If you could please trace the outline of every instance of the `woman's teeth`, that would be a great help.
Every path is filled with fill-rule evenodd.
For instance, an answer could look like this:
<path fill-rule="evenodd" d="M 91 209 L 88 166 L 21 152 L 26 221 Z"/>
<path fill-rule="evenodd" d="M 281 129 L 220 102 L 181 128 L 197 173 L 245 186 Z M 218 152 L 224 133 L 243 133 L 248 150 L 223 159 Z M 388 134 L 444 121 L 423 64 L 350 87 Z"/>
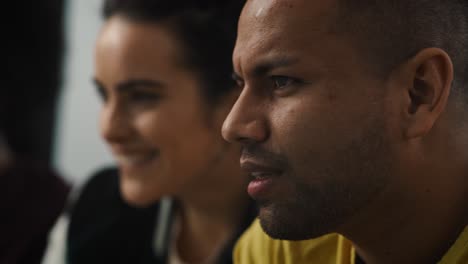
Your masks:
<path fill-rule="evenodd" d="M 115 157 L 118 163 L 124 166 L 132 166 L 139 165 L 141 164 L 149 161 L 155 157 L 154 153 L 150 153 L 152 154 L 137 154 L 125 155 L 119 154 L 121 155 L 115 155 Z"/>

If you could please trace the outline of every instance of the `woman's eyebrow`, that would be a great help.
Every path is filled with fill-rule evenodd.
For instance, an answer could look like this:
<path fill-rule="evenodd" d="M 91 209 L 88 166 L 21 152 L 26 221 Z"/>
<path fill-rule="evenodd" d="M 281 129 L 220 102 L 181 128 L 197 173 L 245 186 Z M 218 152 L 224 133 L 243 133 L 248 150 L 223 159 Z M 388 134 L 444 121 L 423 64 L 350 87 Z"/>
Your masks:
<path fill-rule="evenodd" d="M 115 88 L 118 92 L 127 92 L 136 88 L 155 88 L 159 89 L 163 87 L 164 87 L 164 83 L 155 80 L 149 79 L 129 79 L 118 84 Z M 104 85 L 97 78 L 93 78 L 93 82 L 95 86 L 99 89 L 104 89 Z"/>

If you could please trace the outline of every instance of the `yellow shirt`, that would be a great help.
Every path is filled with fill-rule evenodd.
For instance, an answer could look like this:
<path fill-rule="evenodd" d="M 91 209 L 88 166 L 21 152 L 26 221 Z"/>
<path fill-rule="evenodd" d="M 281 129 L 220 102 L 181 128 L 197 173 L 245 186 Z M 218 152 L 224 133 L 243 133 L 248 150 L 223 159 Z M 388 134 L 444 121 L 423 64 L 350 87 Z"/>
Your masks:
<path fill-rule="evenodd" d="M 274 240 L 264 233 L 257 219 L 252 225 L 240 238 L 235 247 L 233 256 L 235 264 L 261 264 L 265 263 L 272 264 L 300 264 L 304 263 L 331 264 L 355 264 L 355 251 L 350 241 L 338 234 L 329 234 L 316 239 L 301 241 Z M 468 225 L 454 244 L 449 250 L 438 264 L 468 264 Z"/>

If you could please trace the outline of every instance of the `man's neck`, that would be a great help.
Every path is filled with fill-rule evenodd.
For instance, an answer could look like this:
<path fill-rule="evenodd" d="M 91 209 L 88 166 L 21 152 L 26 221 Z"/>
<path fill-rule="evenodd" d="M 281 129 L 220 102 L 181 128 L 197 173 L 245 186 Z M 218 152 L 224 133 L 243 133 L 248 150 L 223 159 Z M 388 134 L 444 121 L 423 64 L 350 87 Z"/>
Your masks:
<path fill-rule="evenodd" d="M 376 199 L 370 209 L 357 216 L 339 232 L 343 234 L 352 241 L 358 253 L 367 264 L 374 264 L 399 263 L 403 264 L 426 263 L 437 263 L 452 245 L 468 223 L 468 213 L 466 207 L 467 195 L 460 186 L 446 186 L 440 185 L 436 187 L 424 186 L 420 186 L 411 189 L 410 195 L 402 195 L 401 191 L 394 192 L 390 190 L 383 194 L 384 198 Z"/>

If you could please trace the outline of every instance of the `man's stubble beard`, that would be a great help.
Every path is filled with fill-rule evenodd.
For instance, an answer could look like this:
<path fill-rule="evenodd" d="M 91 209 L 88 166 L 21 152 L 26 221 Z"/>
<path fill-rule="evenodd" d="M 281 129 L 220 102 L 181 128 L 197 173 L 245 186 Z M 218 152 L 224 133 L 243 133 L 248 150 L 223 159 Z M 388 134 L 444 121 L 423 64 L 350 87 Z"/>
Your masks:
<path fill-rule="evenodd" d="M 303 178 L 299 177 L 297 173 L 291 173 L 284 176 L 292 179 L 295 192 L 281 201 L 273 201 L 260 205 L 261 209 L 259 215 L 261 226 L 268 235 L 275 239 L 296 240 L 302 240 L 314 238 L 336 231 L 338 227 L 346 223 L 350 218 L 361 210 L 385 188 L 391 173 L 392 161 L 390 150 L 390 146 L 384 137 L 384 125 L 376 119 L 370 123 L 369 129 L 363 129 L 359 137 L 344 145 L 338 146 L 333 156 L 321 160 L 316 150 L 305 151 L 303 164 L 308 164 L 309 172 L 307 178 L 319 183 L 312 185 Z"/>

